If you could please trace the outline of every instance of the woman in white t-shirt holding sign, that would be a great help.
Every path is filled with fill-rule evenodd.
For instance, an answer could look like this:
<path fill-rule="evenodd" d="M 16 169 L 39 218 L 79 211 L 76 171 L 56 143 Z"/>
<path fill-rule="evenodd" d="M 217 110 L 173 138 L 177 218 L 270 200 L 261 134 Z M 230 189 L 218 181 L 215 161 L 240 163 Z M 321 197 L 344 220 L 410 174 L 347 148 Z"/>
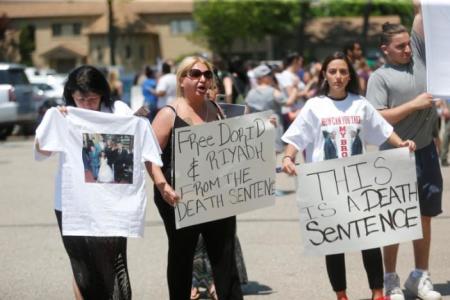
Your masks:
<path fill-rule="evenodd" d="M 359 89 L 358 78 L 350 62 L 343 53 L 337 52 L 324 60 L 319 79 L 319 96 L 309 99 L 295 120 L 281 138 L 288 144 L 282 161 L 284 172 L 290 175 L 296 175 L 295 158 L 298 151 L 306 150 L 306 162 L 313 162 L 322 161 L 327 159 L 340 158 L 363 153 L 365 143 L 379 145 L 387 140 L 391 144 L 398 147 L 409 147 L 410 151 L 415 151 L 415 142 L 408 140 L 404 141 L 393 131 L 393 127 L 377 112 L 365 98 L 359 95 Z M 378 300 L 385 299 L 383 295 L 383 269 L 381 252 L 380 248 L 362 250 L 363 260 L 372 293 L 372 299 Z M 326 266 L 331 285 L 336 294 L 338 300 L 346 300 L 345 258 L 343 253 L 326 256 Z"/>

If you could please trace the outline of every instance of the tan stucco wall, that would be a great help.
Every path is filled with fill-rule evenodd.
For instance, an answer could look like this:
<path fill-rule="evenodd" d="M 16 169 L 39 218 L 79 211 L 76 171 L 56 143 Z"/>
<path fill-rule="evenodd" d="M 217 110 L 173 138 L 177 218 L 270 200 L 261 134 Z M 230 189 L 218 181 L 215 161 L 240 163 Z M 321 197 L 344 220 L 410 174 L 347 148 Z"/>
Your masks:
<path fill-rule="evenodd" d="M 150 15 L 144 16 L 142 17 L 145 21 L 154 26 L 155 31 L 158 32 L 161 50 L 162 59 L 175 59 L 181 57 L 179 56 L 195 53 L 206 53 L 210 55 L 211 51 L 205 47 L 193 43 L 184 35 L 173 35 L 170 28 L 172 20 L 185 19 L 192 19 L 192 14 L 172 14 L 163 16 Z"/>
<path fill-rule="evenodd" d="M 137 71 L 147 64 L 152 65 L 156 64 L 156 60 L 159 54 L 158 39 L 156 35 L 152 34 L 135 34 L 133 35 L 120 35 L 116 41 L 116 65 L 120 65 L 127 71 Z M 96 65 L 105 66 L 110 64 L 110 49 L 108 43 L 108 39 L 106 35 L 93 35 L 90 37 L 88 63 Z M 101 47 L 103 54 L 103 61 L 98 60 L 98 54 L 97 46 Z M 126 57 L 126 45 L 130 46 L 131 52 L 131 56 L 128 60 Z M 143 49 L 143 57 L 141 57 L 141 46 Z"/>
<path fill-rule="evenodd" d="M 13 22 L 13 26 L 16 28 L 21 28 L 28 25 L 31 25 L 35 26 L 35 39 L 36 49 L 33 54 L 33 61 L 36 67 L 49 67 L 48 63 L 42 55 L 42 54 L 55 47 L 62 45 L 64 45 L 69 48 L 73 47 L 78 52 L 86 54 L 88 53 L 88 38 L 83 32 L 90 23 L 90 19 L 68 18 L 54 18 L 50 19 L 38 19 L 18 20 Z M 76 22 L 82 22 L 82 28 L 81 35 L 77 36 L 52 36 L 52 24 L 59 23 L 64 24 Z"/>

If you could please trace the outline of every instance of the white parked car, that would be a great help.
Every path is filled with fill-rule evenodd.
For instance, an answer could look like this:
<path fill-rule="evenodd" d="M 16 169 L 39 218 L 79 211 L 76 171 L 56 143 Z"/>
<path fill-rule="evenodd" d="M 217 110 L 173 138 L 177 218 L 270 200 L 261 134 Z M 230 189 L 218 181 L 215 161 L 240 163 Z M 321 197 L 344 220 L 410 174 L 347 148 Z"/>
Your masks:
<path fill-rule="evenodd" d="M 25 67 L 21 65 L 8 63 L 0 63 L 0 140 L 6 139 L 11 133 L 15 125 L 21 125 L 27 134 L 32 134 L 39 118 L 39 111 L 46 102 L 47 98 L 43 95 L 39 95 L 36 88 L 31 85 L 25 73 Z"/>
<path fill-rule="evenodd" d="M 25 71 L 30 82 L 34 86 L 38 89 L 40 94 L 46 97 L 46 98 L 55 100 L 57 104 L 63 104 L 63 97 L 64 83 L 66 79 L 67 75 L 65 74 L 57 74 L 54 70 L 50 69 L 38 69 L 30 67 L 26 67 Z"/>

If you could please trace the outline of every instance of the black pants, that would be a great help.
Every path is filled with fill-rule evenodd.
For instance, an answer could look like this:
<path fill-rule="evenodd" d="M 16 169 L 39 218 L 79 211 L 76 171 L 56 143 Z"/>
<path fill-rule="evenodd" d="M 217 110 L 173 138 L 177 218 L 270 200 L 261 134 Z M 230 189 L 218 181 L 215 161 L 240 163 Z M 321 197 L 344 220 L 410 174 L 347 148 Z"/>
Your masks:
<path fill-rule="evenodd" d="M 84 300 L 131 300 L 131 289 L 127 265 L 127 256 L 126 252 L 127 244 L 127 239 L 123 237 L 101 237 L 79 236 L 62 236 L 63 243 L 70 260 L 75 280 Z M 62 212 L 55 210 L 56 215 L 61 233 L 62 234 Z"/>
<path fill-rule="evenodd" d="M 382 257 L 380 248 L 375 248 L 373 249 L 363 250 L 362 253 L 363 262 L 367 275 L 370 289 L 383 289 L 383 270 Z M 344 254 L 336 254 L 332 255 L 326 255 L 326 265 L 329 279 L 334 291 L 337 292 L 346 290 L 346 277 L 345 258 Z"/>
<path fill-rule="evenodd" d="M 174 208 L 166 203 L 155 188 L 155 203 L 164 222 L 169 244 L 168 257 L 167 276 L 170 300 L 186 300 L 190 299 L 190 292 L 192 283 L 193 265 L 194 255 L 199 235 L 202 234 L 210 261 L 217 294 L 220 300 L 241 300 L 243 298 L 236 266 L 234 244 L 235 246 L 236 218 L 231 217 L 188 227 L 176 230 Z"/>

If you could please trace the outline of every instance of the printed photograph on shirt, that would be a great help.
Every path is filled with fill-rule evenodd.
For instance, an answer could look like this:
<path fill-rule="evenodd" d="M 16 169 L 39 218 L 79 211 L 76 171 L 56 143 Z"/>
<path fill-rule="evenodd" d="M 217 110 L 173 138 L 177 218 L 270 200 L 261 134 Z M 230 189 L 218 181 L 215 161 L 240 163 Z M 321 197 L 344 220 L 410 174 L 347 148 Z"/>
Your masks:
<path fill-rule="evenodd" d="M 339 123 L 339 126 L 334 126 L 330 125 L 326 126 L 322 126 L 322 133 L 324 140 L 324 145 L 323 149 L 324 153 L 324 159 L 334 159 L 340 157 L 346 157 L 361 154 L 363 153 L 363 144 L 360 135 L 360 119 L 356 117 L 347 119 L 352 121 L 345 124 Z M 322 120 L 322 124 L 326 124 L 326 120 Z"/>
<path fill-rule="evenodd" d="M 134 157 L 133 153 L 134 135 L 101 134 L 83 133 L 83 141 L 82 156 L 84 168 L 85 180 L 86 183 L 133 184 L 133 169 Z"/>

